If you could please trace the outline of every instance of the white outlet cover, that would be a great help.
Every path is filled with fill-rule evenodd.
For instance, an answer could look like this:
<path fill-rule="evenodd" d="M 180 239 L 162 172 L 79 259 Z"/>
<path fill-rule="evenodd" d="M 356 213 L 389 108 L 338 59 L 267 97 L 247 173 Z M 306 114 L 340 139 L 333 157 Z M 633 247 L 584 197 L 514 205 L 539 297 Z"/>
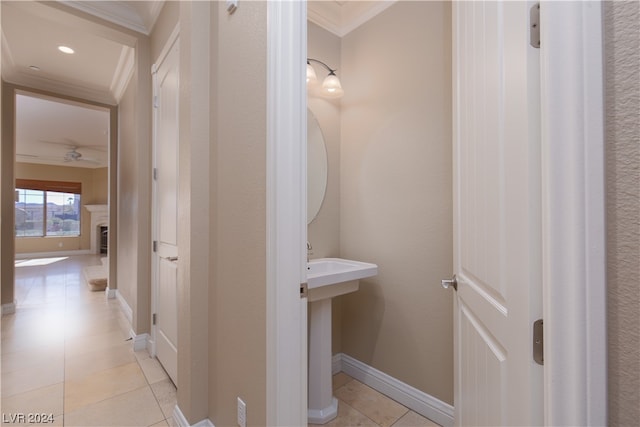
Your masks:
<path fill-rule="evenodd" d="M 239 427 L 246 427 L 246 404 L 239 396 L 237 399 L 237 423 Z"/>

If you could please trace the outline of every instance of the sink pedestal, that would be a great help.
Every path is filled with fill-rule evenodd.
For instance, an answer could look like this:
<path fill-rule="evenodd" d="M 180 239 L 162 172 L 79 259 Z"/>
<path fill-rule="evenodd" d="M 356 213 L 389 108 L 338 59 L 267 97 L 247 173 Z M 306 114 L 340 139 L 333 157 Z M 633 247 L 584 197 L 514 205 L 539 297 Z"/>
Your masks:
<path fill-rule="evenodd" d="M 337 416 L 338 402 L 333 396 L 332 383 L 332 310 L 331 305 L 333 297 L 358 290 L 360 279 L 371 277 L 377 275 L 377 265 L 373 264 L 336 258 L 324 258 L 309 261 L 307 265 L 309 334 L 308 367 L 308 422 L 315 424 L 324 424 L 333 419 Z"/>
<path fill-rule="evenodd" d="M 332 305 L 332 298 L 327 298 L 309 302 L 309 317 L 310 325 L 309 346 L 308 423 L 323 424 L 337 417 L 338 401 L 333 395 L 332 384 L 332 356 L 331 352 L 332 328 Z"/>

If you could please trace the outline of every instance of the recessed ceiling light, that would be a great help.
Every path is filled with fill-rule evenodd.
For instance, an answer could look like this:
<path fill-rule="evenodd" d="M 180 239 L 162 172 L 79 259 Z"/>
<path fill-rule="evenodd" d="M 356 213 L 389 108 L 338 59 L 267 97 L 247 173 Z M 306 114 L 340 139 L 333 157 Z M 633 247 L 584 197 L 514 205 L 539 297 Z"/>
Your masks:
<path fill-rule="evenodd" d="M 30 70 L 35 71 L 40 71 L 40 68 L 38 66 L 32 65 L 28 67 Z"/>
<path fill-rule="evenodd" d="M 75 51 L 71 48 L 63 45 L 59 45 L 61 46 L 58 46 L 58 50 L 59 50 L 64 53 L 69 54 L 73 54 L 74 52 Z"/>

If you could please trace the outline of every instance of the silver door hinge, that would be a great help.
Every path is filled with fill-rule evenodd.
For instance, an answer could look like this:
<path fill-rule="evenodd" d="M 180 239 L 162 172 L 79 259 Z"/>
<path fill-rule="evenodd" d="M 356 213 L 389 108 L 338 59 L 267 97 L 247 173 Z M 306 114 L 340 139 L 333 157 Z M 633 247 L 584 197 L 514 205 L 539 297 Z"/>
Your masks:
<path fill-rule="evenodd" d="M 533 323 L 533 358 L 536 363 L 543 365 L 544 363 L 543 340 L 543 319 L 539 319 Z"/>
<path fill-rule="evenodd" d="M 530 43 L 532 47 L 536 48 L 540 48 L 540 3 L 536 3 L 530 10 Z"/>
<path fill-rule="evenodd" d="M 156 325 L 157 317 L 156 313 L 153 313 L 152 316 L 152 325 Z"/>
<path fill-rule="evenodd" d="M 300 284 L 300 298 L 307 298 L 308 296 L 308 285 L 306 282 Z"/>
<path fill-rule="evenodd" d="M 159 106 L 158 101 L 158 97 L 159 96 L 155 95 L 153 97 L 153 106 L 154 108 L 158 108 Z"/>
<path fill-rule="evenodd" d="M 157 168 L 153 168 L 153 180 L 156 180 L 157 182 L 158 176 L 158 172 Z"/>
<path fill-rule="evenodd" d="M 152 248 L 153 252 L 157 252 L 157 241 L 153 241 L 152 246 Z"/>

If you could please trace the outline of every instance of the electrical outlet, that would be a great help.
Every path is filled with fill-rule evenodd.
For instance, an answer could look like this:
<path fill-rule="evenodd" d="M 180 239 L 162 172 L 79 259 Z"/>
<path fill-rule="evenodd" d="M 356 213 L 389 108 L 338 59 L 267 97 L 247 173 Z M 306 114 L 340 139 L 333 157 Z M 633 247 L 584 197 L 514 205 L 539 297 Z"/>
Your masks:
<path fill-rule="evenodd" d="M 246 405 L 244 401 L 239 397 L 237 399 L 237 423 L 239 427 L 246 427 Z"/>

